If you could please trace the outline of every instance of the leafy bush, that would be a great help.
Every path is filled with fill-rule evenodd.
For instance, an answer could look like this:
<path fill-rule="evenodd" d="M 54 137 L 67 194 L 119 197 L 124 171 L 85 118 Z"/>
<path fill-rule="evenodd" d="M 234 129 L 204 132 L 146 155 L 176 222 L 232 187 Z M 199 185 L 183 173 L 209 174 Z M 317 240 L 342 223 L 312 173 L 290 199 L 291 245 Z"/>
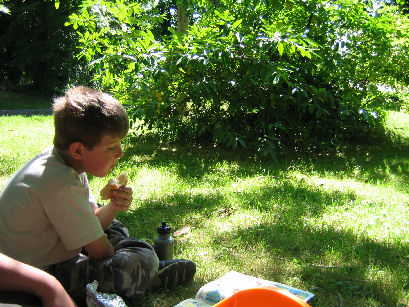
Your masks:
<path fill-rule="evenodd" d="M 343 0 L 334 5 L 323 1 L 304 2 L 282 1 L 189 1 L 190 11 L 197 15 L 184 35 L 171 28 L 171 36 L 154 37 L 155 27 L 159 27 L 163 16 L 151 15 L 152 6 L 125 2 L 87 1 L 81 14 L 72 16 L 71 23 L 80 31 L 82 48 L 81 54 L 87 58 L 96 74 L 96 82 L 103 88 L 115 92 L 118 97 L 131 105 L 130 112 L 136 130 L 153 132 L 161 141 L 206 141 L 231 147 L 244 147 L 272 157 L 282 147 L 298 150 L 327 150 L 346 140 L 371 141 L 370 135 L 382 133 L 383 114 L 380 106 L 384 96 L 377 89 L 377 84 L 391 85 L 397 82 L 406 83 L 403 74 L 392 75 L 390 70 L 391 58 L 402 60 L 406 57 L 398 52 L 397 41 L 406 37 L 403 31 L 407 26 L 396 21 L 394 8 L 385 6 L 382 10 L 374 11 L 363 2 Z M 398 35 L 393 31 L 400 28 Z"/>

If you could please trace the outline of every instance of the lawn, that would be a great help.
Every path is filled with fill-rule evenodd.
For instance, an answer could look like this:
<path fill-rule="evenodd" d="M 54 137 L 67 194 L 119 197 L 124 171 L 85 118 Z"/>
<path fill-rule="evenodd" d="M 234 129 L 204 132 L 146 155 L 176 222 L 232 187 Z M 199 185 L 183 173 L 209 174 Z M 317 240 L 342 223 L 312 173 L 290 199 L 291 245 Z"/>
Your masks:
<path fill-rule="evenodd" d="M 6 91 L 0 91 L 0 110 L 6 110 L 23 108 L 36 109 L 47 109 L 51 107 L 52 99 L 50 94 L 34 92 L 19 93 Z"/>
<path fill-rule="evenodd" d="M 202 285 L 223 275 L 231 270 L 283 283 L 312 292 L 316 295 L 312 306 L 409 306 L 409 183 L 409 114 L 390 111 L 387 123 L 388 129 L 395 131 L 394 141 L 373 146 L 358 145 L 345 148 L 333 155 L 299 156 L 295 153 L 280 158 L 278 162 L 264 161 L 244 153 L 188 145 L 169 146 L 139 143 L 130 136 L 124 142 L 125 155 L 113 171 L 112 176 L 126 172 L 134 192 L 134 201 L 130 211 L 119 214 L 119 219 L 128 225 L 132 235 L 152 243 L 161 220 L 167 220 L 174 231 L 189 225 L 190 232 L 176 238 L 176 257 L 192 259 L 197 265 L 197 273 L 193 283 L 188 287 L 148 294 L 144 305 L 167 307 L 193 296 Z M 0 189 L 15 170 L 52 142 L 53 126 L 51 116 L 9 116 L 0 118 Z M 96 196 L 108 179 L 90 178 L 90 187 Z"/>

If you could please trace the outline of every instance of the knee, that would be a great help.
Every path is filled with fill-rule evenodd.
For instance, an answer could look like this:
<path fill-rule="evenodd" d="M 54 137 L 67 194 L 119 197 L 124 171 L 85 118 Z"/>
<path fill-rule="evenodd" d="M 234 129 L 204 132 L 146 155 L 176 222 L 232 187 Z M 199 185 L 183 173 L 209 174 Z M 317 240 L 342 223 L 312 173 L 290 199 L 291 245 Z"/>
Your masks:
<path fill-rule="evenodd" d="M 150 277 L 154 277 L 157 273 L 159 264 L 159 260 L 156 254 L 153 249 L 141 247 L 130 246 L 119 249 L 111 259 L 113 266 L 125 271 L 130 272 L 136 271 L 141 272 Z"/>

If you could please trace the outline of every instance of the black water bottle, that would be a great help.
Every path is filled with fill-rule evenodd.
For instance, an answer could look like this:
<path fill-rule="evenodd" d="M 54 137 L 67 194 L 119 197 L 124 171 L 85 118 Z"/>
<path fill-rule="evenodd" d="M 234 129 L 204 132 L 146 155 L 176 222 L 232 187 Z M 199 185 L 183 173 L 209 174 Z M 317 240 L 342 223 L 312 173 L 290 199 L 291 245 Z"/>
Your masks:
<path fill-rule="evenodd" d="M 169 260 L 173 259 L 174 244 L 174 240 L 171 236 L 170 234 L 171 230 L 171 227 L 167 225 L 167 221 L 163 221 L 161 226 L 157 228 L 158 237 L 154 239 L 154 248 L 159 260 Z"/>

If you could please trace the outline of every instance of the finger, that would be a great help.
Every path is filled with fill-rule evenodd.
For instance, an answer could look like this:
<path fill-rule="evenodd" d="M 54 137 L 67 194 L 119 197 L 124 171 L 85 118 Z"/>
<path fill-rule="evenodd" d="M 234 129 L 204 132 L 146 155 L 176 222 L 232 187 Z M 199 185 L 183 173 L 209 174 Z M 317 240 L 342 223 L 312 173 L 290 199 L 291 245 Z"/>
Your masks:
<path fill-rule="evenodd" d="M 124 211 L 128 210 L 131 205 L 132 201 L 133 200 L 129 200 L 122 198 L 113 198 L 115 197 L 111 198 L 111 206 L 118 210 Z"/>
<path fill-rule="evenodd" d="M 116 194 L 111 197 L 111 201 L 113 201 L 117 203 L 122 205 L 131 204 L 131 203 L 133 199 L 131 195 L 130 197 L 126 195 Z"/>
<path fill-rule="evenodd" d="M 119 187 L 119 188 L 115 190 L 117 191 L 121 191 L 125 193 L 132 194 L 133 192 L 132 188 L 127 186 L 122 186 L 124 187 Z"/>
<path fill-rule="evenodd" d="M 129 210 L 130 206 L 130 204 L 122 204 L 112 201 L 111 202 L 111 206 L 115 209 L 119 211 L 125 211 Z"/>
<path fill-rule="evenodd" d="M 116 199 L 120 199 L 120 198 L 124 199 L 129 200 L 131 201 L 133 197 L 131 192 L 130 194 L 128 190 L 125 191 L 117 189 L 112 192 L 111 200 L 112 198 Z"/>

